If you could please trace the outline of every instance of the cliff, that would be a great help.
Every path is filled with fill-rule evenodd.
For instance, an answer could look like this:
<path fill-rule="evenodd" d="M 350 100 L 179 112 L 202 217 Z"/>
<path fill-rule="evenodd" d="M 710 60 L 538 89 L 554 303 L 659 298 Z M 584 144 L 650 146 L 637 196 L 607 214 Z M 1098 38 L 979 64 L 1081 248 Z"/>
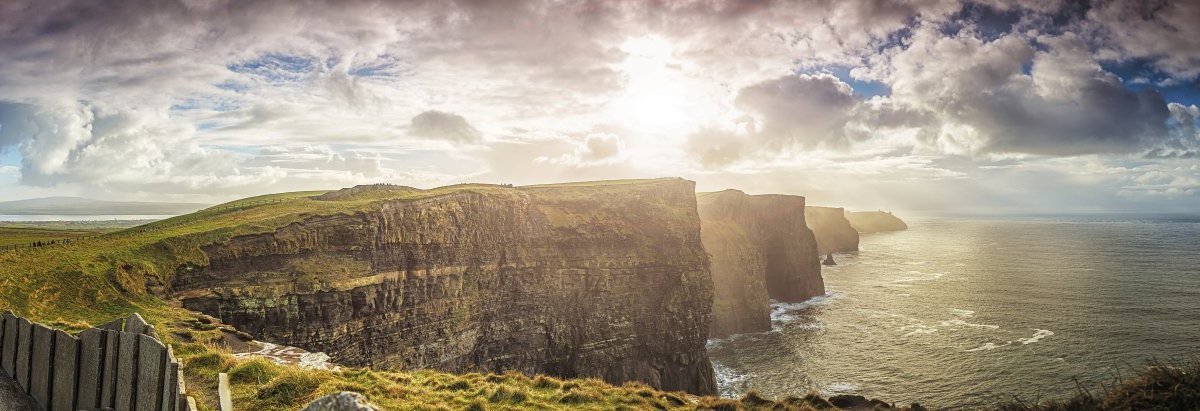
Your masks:
<path fill-rule="evenodd" d="M 309 211 L 296 214 L 293 222 L 201 245 L 204 258 L 178 267 L 170 285 L 184 307 L 213 315 L 264 340 L 325 352 L 340 364 L 392 370 L 426 368 L 455 372 L 497 372 L 509 370 L 569 377 L 596 377 L 611 382 L 642 381 L 659 388 L 707 395 L 715 392 L 714 374 L 705 349 L 713 293 L 708 260 L 702 245 L 693 183 L 679 178 L 519 187 L 464 185 L 425 191 L 406 187 L 384 186 L 357 187 L 306 199 Z"/>
<path fill-rule="evenodd" d="M 859 232 L 852 227 L 850 222 L 846 217 L 844 209 L 840 208 L 807 206 L 804 213 L 808 226 L 814 233 L 819 254 L 824 255 L 829 253 L 840 252 L 857 251 L 859 242 Z"/>
<path fill-rule="evenodd" d="M 895 216 L 891 212 L 877 211 L 872 211 L 868 212 L 848 212 L 847 218 L 854 229 L 861 233 L 867 233 L 905 230 L 909 227 L 902 220 Z"/>
<path fill-rule="evenodd" d="M 805 224 L 804 197 L 781 195 L 748 195 L 735 189 L 719 192 L 698 194 L 697 200 L 701 222 L 702 241 L 711 258 L 711 268 L 714 287 L 712 324 L 709 329 L 710 336 L 716 337 L 740 333 L 770 330 L 770 299 L 788 302 L 799 302 L 825 293 L 813 232 Z"/>

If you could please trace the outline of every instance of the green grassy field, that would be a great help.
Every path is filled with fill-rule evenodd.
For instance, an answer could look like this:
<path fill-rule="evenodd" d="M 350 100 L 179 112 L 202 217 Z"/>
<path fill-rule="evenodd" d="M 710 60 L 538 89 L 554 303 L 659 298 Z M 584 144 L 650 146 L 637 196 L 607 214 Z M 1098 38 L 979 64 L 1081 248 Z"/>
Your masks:
<path fill-rule="evenodd" d="M 0 251 L 9 246 L 28 246 L 32 243 L 37 241 L 48 242 L 52 241 L 61 242 L 65 239 L 77 239 L 86 237 L 90 237 L 114 231 L 113 229 L 57 229 L 37 228 L 7 227 L 0 225 Z"/>

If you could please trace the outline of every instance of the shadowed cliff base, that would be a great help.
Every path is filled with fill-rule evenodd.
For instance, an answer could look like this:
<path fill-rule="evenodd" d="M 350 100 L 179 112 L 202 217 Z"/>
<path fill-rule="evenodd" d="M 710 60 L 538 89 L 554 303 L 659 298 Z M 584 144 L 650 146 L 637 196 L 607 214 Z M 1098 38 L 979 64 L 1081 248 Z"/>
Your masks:
<path fill-rule="evenodd" d="M 770 299 L 785 302 L 800 302 L 825 293 L 814 236 L 805 223 L 804 197 L 781 195 L 749 195 L 737 190 L 726 190 L 718 192 L 697 194 L 697 199 L 701 223 L 702 242 L 712 261 L 711 269 L 714 285 L 713 318 L 709 337 L 770 330 Z"/>

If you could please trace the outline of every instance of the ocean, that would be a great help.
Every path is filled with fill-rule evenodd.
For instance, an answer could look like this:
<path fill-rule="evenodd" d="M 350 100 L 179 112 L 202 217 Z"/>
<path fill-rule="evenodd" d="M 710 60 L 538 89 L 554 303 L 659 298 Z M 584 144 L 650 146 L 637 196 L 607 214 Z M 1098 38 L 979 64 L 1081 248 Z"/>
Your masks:
<path fill-rule="evenodd" d="M 38 222 L 61 221 L 102 221 L 125 220 L 159 220 L 173 217 L 176 215 L 80 215 L 28 214 L 0 214 L 0 222 Z"/>
<path fill-rule="evenodd" d="M 1197 359 L 1200 347 L 1200 217 L 1118 215 L 1114 216 L 978 217 L 910 218 L 908 231 L 862 235 L 860 252 L 835 255 L 839 265 L 823 269 L 827 295 L 801 304 L 774 304 L 772 331 L 711 340 L 708 345 L 722 395 L 735 397 L 753 388 L 772 398 L 816 392 L 824 394 L 858 394 L 900 404 L 918 402 L 928 407 L 966 408 L 1019 398 L 1026 402 L 1071 396 L 1082 386 L 1098 394 L 1117 377 L 1154 360 Z"/>

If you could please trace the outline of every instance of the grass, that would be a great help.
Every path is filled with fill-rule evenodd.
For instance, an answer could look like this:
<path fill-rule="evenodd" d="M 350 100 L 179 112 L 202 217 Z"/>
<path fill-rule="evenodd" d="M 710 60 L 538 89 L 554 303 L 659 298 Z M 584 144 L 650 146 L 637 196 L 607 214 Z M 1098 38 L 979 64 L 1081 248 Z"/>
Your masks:
<path fill-rule="evenodd" d="M 578 187 L 592 187 L 611 186 L 624 185 L 647 184 L 652 184 L 664 182 L 676 181 L 681 180 L 678 178 L 654 178 L 650 179 L 634 179 L 612 180 L 585 181 L 579 182 L 571 182 L 531 185 L 521 187 L 528 189 L 551 188 Z"/>
<path fill-rule="evenodd" d="M 1092 388 L 1080 387 L 1078 394 L 1071 398 L 1067 399 L 1028 403 L 1018 399 L 999 405 L 996 409 L 1002 411 L 1072 411 L 1095 410 L 1195 410 L 1200 409 L 1200 363 L 1196 360 L 1183 360 L 1168 362 L 1153 360 L 1140 369 L 1135 369 L 1133 375 L 1126 378 L 1116 377 L 1112 384 Z"/>
<path fill-rule="evenodd" d="M 65 239 L 76 239 L 95 236 L 114 231 L 113 229 L 59 229 L 53 228 L 0 226 L 0 250 L 7 246 L 28 246 L 32 243 L 37 241 L 46 242 L 54 241 L 60 243 Z"/>

